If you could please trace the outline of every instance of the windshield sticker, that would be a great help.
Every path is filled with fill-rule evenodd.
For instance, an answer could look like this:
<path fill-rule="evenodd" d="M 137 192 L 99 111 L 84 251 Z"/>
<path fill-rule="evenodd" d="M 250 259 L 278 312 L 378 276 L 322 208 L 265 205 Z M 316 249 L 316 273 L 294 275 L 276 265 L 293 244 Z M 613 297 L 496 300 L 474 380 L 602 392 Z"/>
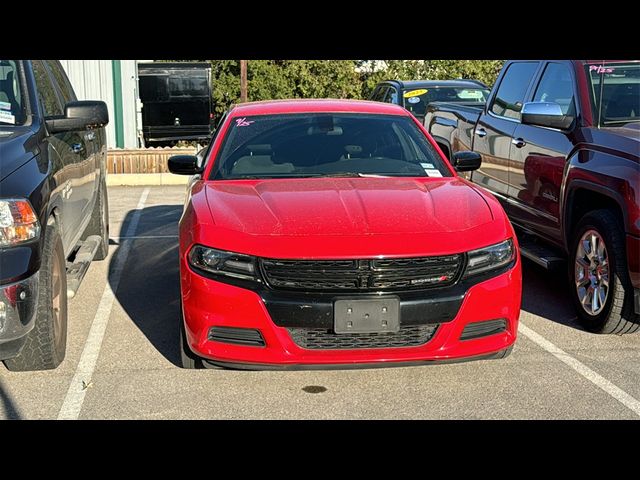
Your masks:
<path fill-rule="evenodd" d="M 420 164 L 423 168 L 424 169 L 435 169 L 434 165 L 430 163 L 420 163 Z"/>
<path fill-rule="evenodd" d="M 248 126 L 255 122 L 253 121 L 248 121 L 247 122 L 246 117 L 244 117 L 236 119 L 236 125 L 239 127 Z"/>
<path fill-rule="evenodd" d="M 416 104 L 420 102 L 421 101 L 420 97 L 409 97 L 407 100 L 408 103 L 412 104 Z"/>
<path fill-rule="evenodd" d="M 7 102 L 1 101 L 0 102 L 0 109 L 5 110 L 11 110 L 11 104 Z"/>
<path fill-rule="evenodd" d="M 425 172 L 429 177 L 442 177 L 442 175 L 439 170 L 435 169 L 424 168 Z"/>
<path fill-rule="evenodd" d="M 0 122 L 12 124 L 15 124 L 15 116 L 8 112 L 1 110 L 0 111 Z"/>
<path fill-rule="evenodd" d="M 612 73 L 614 72 L 614 68 L 601 66 L 599 65 L 592 65 L 588 68 L 590 72 L 594 71 L 598 74 L 605 73 Z"/>
<path fill-rule="evenodd" d="M 410 98 L 419 96 L 424 94 L 428 92 L 428 89 L 419 89 L 415 90 L 409 91 L 404 92 L 403 97 L 406 98 Z"/>
<path fill-rule="evenodd" d="M 482 91 L 478 90 L 466 90 L 466 89 L 460 91 L 457 96 L 461 99 L 479 99 L 483 98 Z"/>

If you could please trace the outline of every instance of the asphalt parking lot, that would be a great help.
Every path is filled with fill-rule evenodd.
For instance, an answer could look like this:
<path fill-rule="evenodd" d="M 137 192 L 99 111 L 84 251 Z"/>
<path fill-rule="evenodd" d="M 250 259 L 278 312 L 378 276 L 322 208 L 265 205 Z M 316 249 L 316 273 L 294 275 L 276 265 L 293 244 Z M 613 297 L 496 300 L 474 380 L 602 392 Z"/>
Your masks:
<path fill-rule="evenodd" d="M 519 339 L 511 356 L 501 361 L 480 361 L 446 365 L 356 370 L 278 372 L 274 371 L 184 370 L 178 367 L 179 282 L 177 256 L 177 222 L 181 215 L 184 187 L 110 187 L 111 246 L 108 259 L 93 263 L 75 299 L 70 300 L 67 355 L 59 369 L 43 372 L 13 373 L 0 366 L 0 418 L 23 419 L 506 419 L 637 419 L 640 415 L 640 335 L 599 336 L 583 331 L 575 320 L 562 273 L 548 273 L 524 260 L 524 290 Z"/>

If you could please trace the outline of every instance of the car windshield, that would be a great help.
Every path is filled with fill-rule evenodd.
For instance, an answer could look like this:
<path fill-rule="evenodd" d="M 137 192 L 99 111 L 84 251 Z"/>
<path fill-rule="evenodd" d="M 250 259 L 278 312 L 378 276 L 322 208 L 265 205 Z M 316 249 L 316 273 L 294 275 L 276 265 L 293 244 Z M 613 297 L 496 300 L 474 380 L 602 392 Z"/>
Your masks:
<path fill-rule="evenodd" d="M 12 60 L 0 60 L 0 128 L 8 126 L 23 125 L 26 119 L 25 110 L 25 104 L 20 81 L 20 65 L 18 61 Z"/>
<path fill-rule="evenodd" d="M 640 63 L 604 63 L 585 65 L 587 76 L 590 82 L 590 96 L 597 124 L 602 126 L 613 125 L 619 125 L 640 120 Z"/>
<path fill-rule="evenodd" d="M 482 103 L 486 102 L 491 90 L 484 88 L 452 87 L 432 87 L 430 88 L 416 88 L 403 91 L 403 106 L 416 116 L 424 116 L 426 112 L 426 108 L 429 103 L 438 101 L 462 103 Z"/>
<path fill-rule="evenodd" d="M 210 179 L 275 178 L 289 178 L 353 176 L 380 176 L 435 177 L 451 176 L 450 172 L 424 134 L 410 117 L 395 115 L 379 115 L 340 113 L 305 113 L 250 116 L 232 119 L 221 149 L 215 160 Z"/>

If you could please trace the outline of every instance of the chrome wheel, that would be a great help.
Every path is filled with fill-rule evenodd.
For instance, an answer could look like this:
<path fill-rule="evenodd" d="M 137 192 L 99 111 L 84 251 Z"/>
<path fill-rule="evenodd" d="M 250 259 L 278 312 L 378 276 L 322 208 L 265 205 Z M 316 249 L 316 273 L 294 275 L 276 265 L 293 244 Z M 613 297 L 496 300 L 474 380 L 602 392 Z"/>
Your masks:
<path fill-rule="evenodd" d="M 579 301 L 584 311 L 591 316 L 595 316 L 602 312 L 606 304 L 609 292 L 609 262 L 605 243 L 602 237 L 596 230 L 591 229 L 586 231 L 580 239 L 576 252 L 575 263 L 575 284 Z"/>

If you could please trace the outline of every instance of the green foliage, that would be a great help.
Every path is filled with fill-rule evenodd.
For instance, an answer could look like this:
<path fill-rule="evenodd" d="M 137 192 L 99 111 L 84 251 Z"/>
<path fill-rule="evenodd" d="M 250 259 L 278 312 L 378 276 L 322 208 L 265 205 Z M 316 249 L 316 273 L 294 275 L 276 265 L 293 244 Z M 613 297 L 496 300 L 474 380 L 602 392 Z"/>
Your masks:
<path fill-rule="evenodd" d="M 493 84 L 504 61 L 488 60 L 386 60 L 387 70 L 366 69 L 362 67 L 372 62 L 345 60 L 249 60 L 248 65 L 248 97 L 249 101 L 285 98 L 367 98 L 378 82 L 387 79 L 409 80 L 471 78 L 480 80 L 489 85 Z M 212 60 L 212 92 L 214 111 L 216 118 L 231 105 L 239 101 L 240 93 L 240 69 L 238 60 Z M 361 67 L 360 71 L 356 71 L 356 67 Z"/>

